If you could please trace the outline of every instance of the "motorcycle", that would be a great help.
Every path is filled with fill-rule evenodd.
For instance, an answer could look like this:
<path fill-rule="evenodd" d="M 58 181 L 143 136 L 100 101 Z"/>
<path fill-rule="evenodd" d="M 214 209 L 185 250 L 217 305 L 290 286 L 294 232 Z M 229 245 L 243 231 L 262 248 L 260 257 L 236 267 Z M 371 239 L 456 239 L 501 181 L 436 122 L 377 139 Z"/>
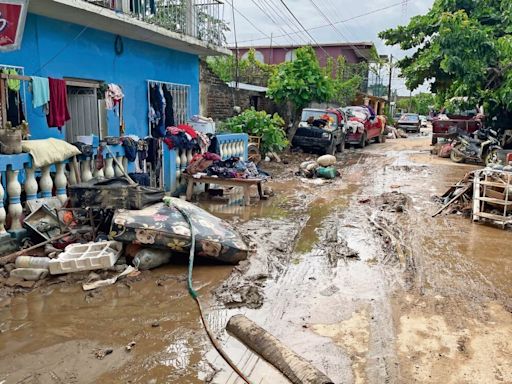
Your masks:
<path fill-rule="evenodd" d="M 474 133 L 475 137 L 471 137 L 466 131 L 461 130 L 451 131 L 454 138 L 450 155 L 451 160 L 457 163 L 461 163 L 465 161 L 484 162 L 485 165 L 499 162 L 498 153 L 502 148 L 497 132 L 491 129 L 482 128 Z"/>

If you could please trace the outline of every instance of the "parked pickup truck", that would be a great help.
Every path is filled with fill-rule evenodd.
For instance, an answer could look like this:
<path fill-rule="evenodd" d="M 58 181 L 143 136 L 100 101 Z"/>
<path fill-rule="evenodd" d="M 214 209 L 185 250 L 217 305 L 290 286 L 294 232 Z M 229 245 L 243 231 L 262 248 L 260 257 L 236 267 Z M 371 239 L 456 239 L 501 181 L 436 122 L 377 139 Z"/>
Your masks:
<path fill-rule="evenodd" d="M 384 128 L 385 123 L 379 118 L 375 116 L 372 116 L 370 111 L 367 107 L 354 106 L 350 106 L 342 109 L 348 121 L 347 128 L 346 142 L 349 144 L 357 145 L 362 148 L 366 146 L 374 138 L 378 143 L 385 141 Z"/>
<path fill-rule="evenodd" d="M 457 128 L 465 131 L 471 134 L 482 127 L 482 122 L 476 119 L 472 116 L 458 115 L 440 115 L 433 118 L 432 123 L 432 145 L 437 144 L 439 138 L 447 138 L 451 135 L 448 132 L 450 128 Z"/>
<path fill-rule="evenodd" d="M 303 110 L 299 127 L 292 141 L 292 145 L 298 147 L 308 150 L 316 150 L 326 154 L 330 154 L 334 155 L 337 152 L 342 152 L 345 144 L 345 134 L 346 120 L 343 112 L 332 108 L 324 109 L 315 109 L 309 108 Z"/>

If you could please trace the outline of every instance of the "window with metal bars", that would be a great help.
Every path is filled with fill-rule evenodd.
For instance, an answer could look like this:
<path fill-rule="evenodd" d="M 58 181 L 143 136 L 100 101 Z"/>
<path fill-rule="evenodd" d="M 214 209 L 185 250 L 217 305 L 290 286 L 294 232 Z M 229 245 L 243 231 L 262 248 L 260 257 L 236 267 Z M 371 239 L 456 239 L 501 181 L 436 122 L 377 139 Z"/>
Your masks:
<path fill-rule="evenodd" d="M 180 124 L 185 124 L 188 120 L 190 116 L 190 85 L 179 84 L 159 81 L 149 80 L 147 92 L 148 94 L 149 118 L 150 135 L 156 136 L 153 131 L 154 125 L 158 125 L 164 128 L 171 126 L 176 126 Z"/>

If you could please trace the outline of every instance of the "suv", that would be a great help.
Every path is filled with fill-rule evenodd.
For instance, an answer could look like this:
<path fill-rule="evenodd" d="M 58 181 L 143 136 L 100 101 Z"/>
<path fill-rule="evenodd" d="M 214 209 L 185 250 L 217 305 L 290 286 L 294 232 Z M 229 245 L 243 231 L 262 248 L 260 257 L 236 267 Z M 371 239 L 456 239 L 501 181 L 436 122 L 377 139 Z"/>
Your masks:
<path fill-rule="evenodd" d="M 299 147 L 310 150 L 318 150 L 323 153 L 333 155 L 337 152 L 342 152 L 345 144 L 345 134 L 346 120 L 343 112 L 332 108 L 324 109 L 317 109 L 307 108 L 302 111 L 301 121 L 292 142 L 293 146 Z"/>
<path fill-rule="evenodd" d="M 372 112 L 368 107 L 354 106 L 351 106 L 341 109 L 347 118 L 347 130 L 346 143 L 357 145 L 362 148 L 368 144 L 370 140 L 374 139 L 380 143 L 385 141 L 384 129 L 386 124 L 381 119 L 374 115 L 372 117 Z"/>

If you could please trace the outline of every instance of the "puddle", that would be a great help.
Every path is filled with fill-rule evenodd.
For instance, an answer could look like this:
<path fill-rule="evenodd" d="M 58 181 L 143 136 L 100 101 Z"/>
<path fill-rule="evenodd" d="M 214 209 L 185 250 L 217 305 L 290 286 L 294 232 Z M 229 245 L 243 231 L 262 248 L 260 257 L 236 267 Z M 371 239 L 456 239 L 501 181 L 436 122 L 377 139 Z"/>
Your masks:
<path fill-rule="evenodd" d="M 200 323 L 195 302 L 188 295 L 185 279 L 187 266 L 167 266 L 147 273 L 146 279 L 128 284 L 122 283 L 90 293 L 83 292 L 80 286 L 50 288 L 43 292 L 34 292 L 27 295 L 13 298 L 9 306 L 0 310 L 0 357 L 0 381 L 16 382 L 33 373 L 34 365 L 30 364 L 30 356 L 37 356 L 37 366 L 50 368 L 65 382 L 107 382 L 112 383 L 147 382 L 146 378 L 151 377 L 167 383 L 198 382 L 198 372 L 204 376 L 210 370 L 205 366 L 202 374 L 201 363 L 210 346 Z M 210 289 L 229 275 L 233 267 L 223 266 L 196 266 L 194 270 L 194 284 L 203 300 L 208 301 Z M 77 361 L 92 369 L 98 365 L 105 367 L 97 370 L 97 379 L 86 380 L 88 370 L 78 370 L 81 380 L 64 380 L 67 372 L 75 371 Z M 113 353 L 102 360 L 88 359 L 97 346 L 113 349 Z M 68 351 L 64 359 L 62 354 L 46 353 L 46 348 Z M 137 342 L 130 353 L 124 347 L 132 341 Z M 36 382 L 52 383 L 49 372 L 45 377 L 49 379 Z M 81 358 L 73 357 L 78 347 Z"/>

